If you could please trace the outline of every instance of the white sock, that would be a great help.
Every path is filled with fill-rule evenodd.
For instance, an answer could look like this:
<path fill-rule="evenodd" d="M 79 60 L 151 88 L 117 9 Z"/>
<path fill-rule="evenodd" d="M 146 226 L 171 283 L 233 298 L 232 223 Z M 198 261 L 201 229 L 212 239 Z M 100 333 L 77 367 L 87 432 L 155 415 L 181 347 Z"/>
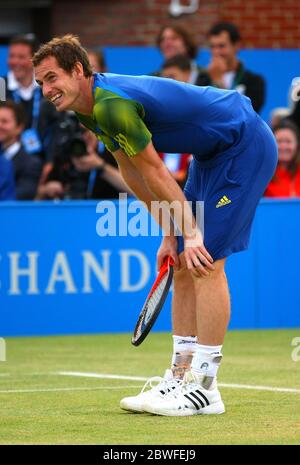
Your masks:
<path fill-rule="evenodd" d="M 211 386 L 216 376 L 221 362 L 222 356 L 221 349 L 222 351 L 222 345 L 214 346 L 210 346 L 197 344 L 196 348 L 191 365 L 191 371 L 197 375 L 202 375 L 202 380 L 201 384 L 207 389 Z"/>
<path fill-rule="evenodd" d="M 179 336 L 173 335 L 173 347 L 172 366 L 173 376 L 177 378 L 183 378 L 186 371 L 190 370 L 192 359 L 196 349 L 197 343 L 197 336 Z"/>

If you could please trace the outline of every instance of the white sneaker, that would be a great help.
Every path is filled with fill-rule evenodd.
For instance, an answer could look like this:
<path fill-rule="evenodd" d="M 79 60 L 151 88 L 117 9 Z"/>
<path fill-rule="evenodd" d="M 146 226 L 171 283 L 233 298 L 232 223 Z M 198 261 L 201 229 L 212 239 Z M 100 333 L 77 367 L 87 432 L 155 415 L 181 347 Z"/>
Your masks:
<path fill-rule="evenodd" d="M 209 390 L 203 388 L 200 382 L 201 377 L 199 377 L 191 372 L 187 372 L 182 382 L 178 384 L 176 388 L 163 397 L 159 398 L 158 397 L 145 399 L 143 406 L 143 410 L 152 414 L 168 416 L 187 416 L 201 414 L 221 414 L 225 412 L 225 408 L 218 389 L 216 381 L 215 381 Z"/>
<path fill-rule="evenodd" d="M 161 400 L 167 394 L 174 390 L 181 381 L 173 376 L 172 370 L 168 369 L 165 372 L 164 377 L 153 377 L 148 380 L 139 394 L 135 396 L 123 398 L 120 402 L 120 407 L 125 410 L 136 412 L 144 412 L 143 405 L 145 402 L 154 400 L 158 399 Z M 154 383 L 158 383 L 155 386 Z"/>

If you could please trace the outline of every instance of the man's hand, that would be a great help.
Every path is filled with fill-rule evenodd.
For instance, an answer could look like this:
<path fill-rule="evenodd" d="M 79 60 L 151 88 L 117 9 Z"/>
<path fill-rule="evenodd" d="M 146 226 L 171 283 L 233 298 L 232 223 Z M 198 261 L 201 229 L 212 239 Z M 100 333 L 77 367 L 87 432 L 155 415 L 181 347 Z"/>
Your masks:
<path fill-rule="evenodd" d="M 184 254 L 187 266 L 188 269 L 196 276 L 209 276 L 209 270 L 212 271 L 214 270 L 213 259 L 208 252 L 205 247 L 203 243 L 203 239 L 201 234 L 198 230 L 194 236 L 185 237 L 184 242 Z"/>
<path fill-rule="evenodd" d="M 157 252 L 157 271 L 159 271 L 166 256 L 171 256 L 171 257 L 174 261 L 174 268 L 177 272 L 180 266 L 179 258 L 177 252 L 177 240 L 178 239 L 173 236 L 165 236 L 163 239 L 161 244 Z"/>
<path fill-rule="evenodd" d="M 224 74 L 227 70 L 227 66 L 225 61 L 222 57 L 218 56 L 214 56 L 211 61 L 207 68 L 207 71 L 213 82 L 214 82 L 218 84 L 222 87 L 224 86 L 223 79 Z"/>
<path fill-rule="evenodd" d="M 55 199 L 59 199 L 63 198 L 64 194 L 64 187 L 61 182 L 57 181 L 48 181 L 47 183 L 39 186 L 36 199 L 38 199 L 36 200 L 48 198 Z"/>
<path fill-rule="evenodd" d="M 88 172 L 94 169 L 100 168 L 106 163 L 94 152 L 93 152 L 78 158 L 72 158 L 72 162 L 77 170 L 81 172 Z"/>

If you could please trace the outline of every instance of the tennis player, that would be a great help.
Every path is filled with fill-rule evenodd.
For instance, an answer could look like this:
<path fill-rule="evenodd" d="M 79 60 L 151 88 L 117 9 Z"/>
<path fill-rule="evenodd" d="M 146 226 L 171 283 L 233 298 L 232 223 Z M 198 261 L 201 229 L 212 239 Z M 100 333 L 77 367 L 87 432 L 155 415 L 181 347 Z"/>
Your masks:
<path fill-rule="evenodd" d="M 173 215 L 174 222 L 179 221 L 186 201 L 204 201 L 204 238 L 192 215 L 185 214 L 180 237 L 172 233 L 164 237 L 157 256 L 158 267 L 166 255 L 171 255 L 177 266 L 174 274 L 173 319 L 174 347 L 171 367 L 156 387 L 152 387 L 152 379 L 148 383 L 150 388 L 135 396 L 122 399 L 121 407 L 128 410 L 171 416 L 224 413 L 225 409 L 216 381 L 222 357 L 222 347 L 230 316 L 230 298 L 224 267 L 226 258 L 232 253 L 244 250 L 248 247 L 250 231 L 257 205 L 274 172 L 277 161 L 276 143 L 270 129 L 253 110 L 250 100 L 237 92 L 206 87 L 199 87 L 162 78 L 143 76 L 126 76 L 111 74 L 93 74 L 85 51 L 76 37 L 69 35 L 60 38 L 55 38 L 41 47 L 33 57 L 36 79 L 47 99 L 53 103 L 58 111 L 74 110 L 79 120 L 102 140 L 118 162 L 122 176 L 131 189 L 151 209 L 152 200 L 172 202 L 177 200 Z M 157 152 L 193 153 L 193 157 L 184 191 L 180 189 L 162 162 Z"/>

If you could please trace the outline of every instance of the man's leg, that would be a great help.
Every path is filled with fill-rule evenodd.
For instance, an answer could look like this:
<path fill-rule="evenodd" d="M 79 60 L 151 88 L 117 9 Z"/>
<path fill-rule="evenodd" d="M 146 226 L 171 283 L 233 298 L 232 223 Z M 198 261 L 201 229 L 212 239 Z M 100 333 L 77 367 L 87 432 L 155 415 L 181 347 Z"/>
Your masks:
<path fill-rule="evenodd" d="M 225 259 L 217 260 L 214 264 L 215 269 L 209 276 L 201 277 L 193 276 L 195 291 L 197 322 L 197 331 L 198 341 L 191 365 L 191 372 L 195 375 L 202 386 L 206 389 L 213 389 L 216 385 L 216 377 L 222 358 L 222 347 L 230 318 L 230 298 L 227 280 L 224 268 L 225 263 Z"/>
<path fill-rule="evenodd" d="M 225 263 L 225 259 L 214 261 L 215 270 L 210 272 L 209 276 L 203 277 L 198 277 L 192 275 L 194 285 L 196 305 L 197 329 L 198 343 L 204 345 L 222 345 L 224 340 L 230 317 L 230 298 L 227 280 L 224 268 Z"/>
<path fill-rule="evenodd" d="M 172 323 L 174 335 L 189 336 L 196 336 L 197 334 L 196 301 L 195 294 L 195 287 L 193 278 L 191 274 L 187 269 L 184 260 L 183 253 L 179 255 L 181 268 L 174 273 L 172 307 Z"/>
<path fill-rule="evenodd" d="M 223 343 L 230 317 L 230 302 L 229 291 L 224 267 L 226 259 L 218 260 L 214 263 L 215 270 L 206 277 L 195 277 L 186 267 L 182 253 L 180 256 L 181 269 L 174 273 L 174 286 L 172 306 L 173 332 L 176 335 L 186 336 L 197 335 L 199 344 L 210 345 L 219 345 Z"/>
<path fill-rule="evenodd" d="M 215 269 L 208 276 L 202 277 L 195 276 L 185 267 L 183 254 L 181 254 L 181 269 L 175 273 L 174 280 L 173 315 L 173 328 L 178 342 L 181 338 L 182 342 L 190 335 L 197 334 L 197 344 L 193 344 L 193 353 L 189 354 L 189 368 L 186 363 L 187 361 L 186 352 L 174 344 L 174 349 L 172 364 L 172 371 L 176 377 L 177 370 L 184 374 L 184 381 L 174 392 L 174 396 L 168 396 L 146 400 L 143 407 L 148 412 L 160 415 L 175 416 L 193 415 L 198 413 L 209 414 L 219 414 L 225 411 L 224 405 L 216 382 L 217 373 L 222 357 L 221 351 L 230 316 L 230 301 L 227 281 L 224 269 L 225 259 L 214 262 Z M 183 343 L 182 348 L 187 345 Z"/>
<path fill-rule="evenodd" d="M 183 253 L 180 256 L 181 269 L 174 274 L 174 288 L 172 308 L 173 324 L 173 331 L 174 335 L 184 337 L 196 335 L 198 344 L 193 346 L 193 352 L 197 351 L 197 355 L 194 356 L 193 369 L 199 373 L 206 374 L 199 369 L 203 363 L 208 363 L 210 357 L 209 353 L 210 347 L 214 348 L 210 352 L 215 352 L 220 349 L 223 343 L 230 317 L 230 299 L 228 286 L 224 267 L 226 259 L 218 260 L 214 263 L 215 270 L 206 277 L 200 277 L 192 275 L 185 265 Z M 219 357 L 211 357 L 217 359 L 217 365 L 216 363 L 211 366 L 210 374 L 216 373 L 221 357 L 221 353 Z M 180 365 L 180 359 L 185 359 L 178 352 L 177 362 L 177 366 Z M 176 353 L 176 350 L 174 346 L 173 361 L 173 366 Z M 188 365 L 184 368 L 188 369 Z"/>
<path fill-rule="evenodd" d="M 181 258 L 181 268 L 174 273 L 173 288 L 172 311 L 173 343 L 172 367 L 173 376 L 182 379 L 186 371 L 190 370 L 191 362 L 197 346 L 197 337 L 196 302 L 195 298 L 194 283 L 191 274 L 184 265 L 184 258 Z"/>

